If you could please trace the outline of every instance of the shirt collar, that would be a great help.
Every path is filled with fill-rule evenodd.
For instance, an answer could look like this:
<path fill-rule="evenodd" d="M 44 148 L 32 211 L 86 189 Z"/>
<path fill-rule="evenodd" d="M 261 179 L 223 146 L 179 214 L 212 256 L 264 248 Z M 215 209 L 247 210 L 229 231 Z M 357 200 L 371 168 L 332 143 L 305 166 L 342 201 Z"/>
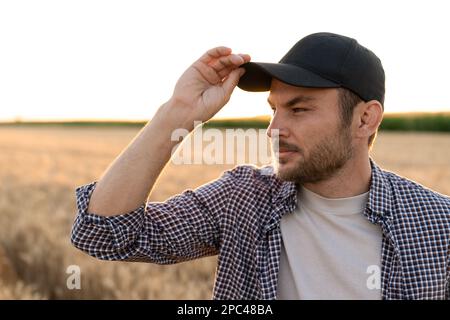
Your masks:
<path fill-rule="evenodd" d="M 369 193 L 369 197 L 365 212 L 364 213 L 369 220 L 373 223 L 376 223 L 380 221 L 380 219 L 392 219 L 392 192 L 390 183 L 382 169 L 376 164 L 372 158 L 369 158 L 372 170 L 371 180 Z"/>

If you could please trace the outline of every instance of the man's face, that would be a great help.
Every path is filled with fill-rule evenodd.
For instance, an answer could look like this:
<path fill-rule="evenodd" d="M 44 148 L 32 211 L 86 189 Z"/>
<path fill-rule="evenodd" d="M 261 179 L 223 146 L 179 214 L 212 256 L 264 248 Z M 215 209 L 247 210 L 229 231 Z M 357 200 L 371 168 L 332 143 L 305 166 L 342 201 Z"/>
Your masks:
<path fill-rule="evenodd" d="M 268 101 L 274 112 L 267 134 L 271 137 L 277 175 L 280 179 L 300 183 L 312 183 L 326 180 L 334 175 L 353 155 L 351 128 L 342 128 L 337 89 L 332 88 L 322 89 L 290 86 L 277 80 L 273 79 Z M 277 128 L 278 134 L 273 130 Z"/>

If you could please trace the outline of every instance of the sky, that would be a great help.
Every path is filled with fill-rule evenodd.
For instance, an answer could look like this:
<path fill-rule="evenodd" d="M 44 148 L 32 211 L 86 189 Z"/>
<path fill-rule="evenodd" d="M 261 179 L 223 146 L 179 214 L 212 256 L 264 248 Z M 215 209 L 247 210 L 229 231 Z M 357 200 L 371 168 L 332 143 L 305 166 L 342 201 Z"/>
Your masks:
<path fill-rule="evenodd" d="M 23 120 L 113 119 L 146 120 L 152 117 L 160 105 L 169 99 L 179 75 L 208 49 L 221 45 L 229 46 L 236 53 L 249 53 L 253 61 L 276 62 L 301 38 L 311 33 L 324 31 L 338 33 L 355 38 L 360 43 L 375 52 L 382 61 L 386 75 L 385 112 L 405 112 L 450 111 L 450 60 L 448 1 L 430 0 L 426 1 L 342 0 L 338 1 L 262 0 L 234 1 L 193 0 L 185 1 L 166 0 L 136 1 L 98 0 L 50 1 L 0 0 L 0 121 Z M 215 117 L 248 117 L 271 114 L 266 100 L 269 93 L 249 93 L 236 88 L 229 103 Z"/>

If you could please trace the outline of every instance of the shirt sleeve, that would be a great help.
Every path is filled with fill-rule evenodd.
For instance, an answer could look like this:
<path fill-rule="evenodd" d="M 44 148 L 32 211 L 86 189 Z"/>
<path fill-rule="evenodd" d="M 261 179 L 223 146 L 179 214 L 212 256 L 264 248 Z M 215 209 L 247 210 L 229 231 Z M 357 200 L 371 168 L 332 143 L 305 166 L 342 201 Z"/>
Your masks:
<path fill-rule="evenodd" d="M 171 264 L 217 254 L 219 249 L 220 241 L 219 221 L 221 214 L 227 210 L 227 203 L 235 184 L 231 170 L 226 172 L 218 179 L 193 190 L 186 190 L 181 194 L 174 196 L 163 202 L 150 202 L 144 203 L 134 211 L 115 216 L 106 217 L 87 212 L 90 198 L 96 186 L 96 182 L 76 188 L 77 214 L 71 233 L 71 241 L 74 246 L 92 256 L 104 260 L 114 260 L 148 262 L 162 264 Z"/>

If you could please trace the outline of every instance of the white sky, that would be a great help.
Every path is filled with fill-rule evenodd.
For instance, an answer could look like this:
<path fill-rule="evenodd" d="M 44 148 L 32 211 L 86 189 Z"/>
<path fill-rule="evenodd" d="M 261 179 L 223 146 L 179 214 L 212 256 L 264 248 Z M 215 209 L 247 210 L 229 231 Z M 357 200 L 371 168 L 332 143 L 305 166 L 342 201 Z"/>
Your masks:
<path fill-rule="evenodd" d="M 250 53 L 253 61 L 276 62 L 301 38 L 311 33 L 325 31 L 339 33 L 355 38 L 378 55 L 383 63 L 387 77 L 385 111 L 390 112 L 417 111 L 450 111 L 449 77 L 450 73 L 450 48 L 449 41 L 450 21 L 447 1 L 375 1 L 261 0 L 257 1 L 231 0 L 226 1 L 198 0 L 180 1 L 168 0 L 160 1 L 42 0 L 38 1 L 0 0 L 0 120 L 23 119 L 149 119 L 160 105 L 170 98 L 175 82 L 184 70 L 206 50 L 219 45 L 229 46 L 236 52 Z M 241 117 L 268 114 L 267 93 L 248 93 L 237 88 L 229 104 L 217 115 L 223 117 Z"/>

